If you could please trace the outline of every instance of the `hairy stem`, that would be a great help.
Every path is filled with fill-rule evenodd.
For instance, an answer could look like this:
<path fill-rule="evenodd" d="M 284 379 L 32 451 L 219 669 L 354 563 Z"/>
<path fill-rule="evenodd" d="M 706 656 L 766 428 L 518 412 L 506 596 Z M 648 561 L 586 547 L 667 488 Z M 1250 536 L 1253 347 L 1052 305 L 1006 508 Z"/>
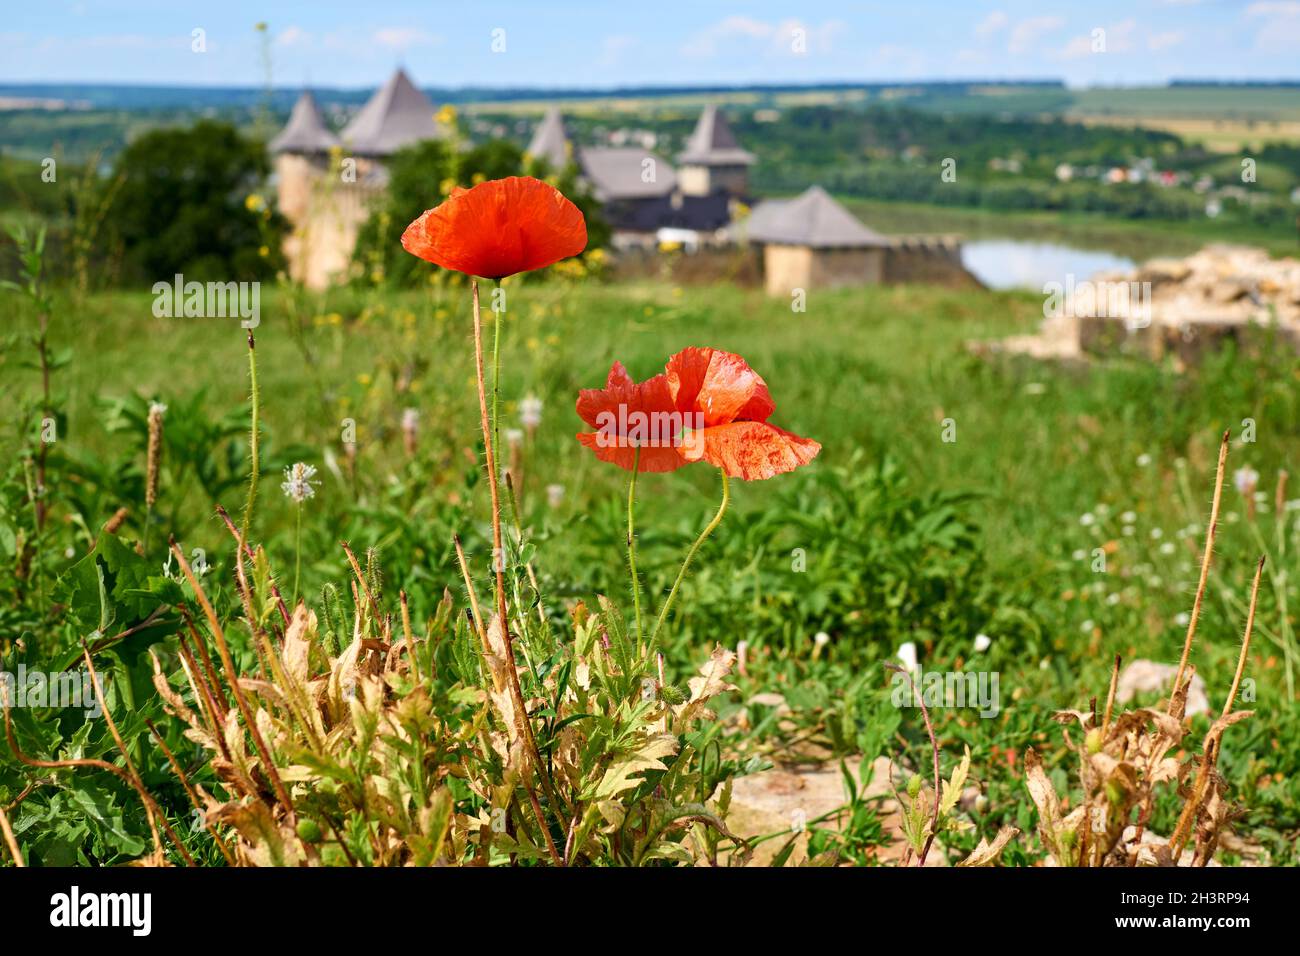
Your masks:
<path fill-rule="evenodd" d="M 720 469 L 722 484 L 722 498 L 718 511 L 689 549 L 657 619 L 650 642 L 654 643 L 664 623 L 675 600 L 680 586 L 695 555 L 704 542 L 720 524 L 729 503 L 729 479 L 725 471 Z"/>
<path fill-rule="evenodd" d="M 1172 714 L 1174 705 L 1188 661 L 1202 607 L 1213 551 L 1223 484 L 1230 432 L 1225 430 L 1222 437 L 1217 466 L 1215 487 L 1198 585 L 1190 618 L 1185 643 L 1172 687 L 1167 711 Z"/>
<path fill-rule="evenodd" d="M 253 332 L 250 328 L 248 335 L 250 392 L 251 412 L 250 447 L 251 468 L 248 493 L 241 525 L 241 543 L 248 543 L 259 477 L 259 425 L 260 403 L 257 379 L 255 344 Z"/>
<path fill-rule="evenodd" d="M 519 729 L 524 740 L 527 753 L 536 773 L 545 782 L 543 767 L 532 731 L 518 676 L 518 670 L 509 623 L 504 580 L 504 555 L 502 539 L 500 498 L 494 444 L 495 424 L 489 419 L 484 370 L 480 304 L 477 280 L 471 280 L 477 383 L 492 511 L 493 549 L 493 565 L 495 573 L 497 613 L 500 619 L 512 692 L 518 715 Z M 564 864 L 553 843 L 529 776 L 523 775 L 525 787 L 548 850 L 558 866 Z M 494 373 L 499 370 L 499 334 L 494 349 Z M 494 380 L 494 408 L 497 384 Z M 496 321 L 499 333 L 499 312 Z"/>
<path fill-rule="evenodd" d="M 629 484 L 627 508 L 627 542 L 632 594 L 634 603 L 638 656 L 642 650 L 643 632 L 639 581 L 636 563 L 635 533 L 634 516 L 636 483 L 639 470 L 640 446 L 637 446 L 634 452 L 634 459 Z"/>

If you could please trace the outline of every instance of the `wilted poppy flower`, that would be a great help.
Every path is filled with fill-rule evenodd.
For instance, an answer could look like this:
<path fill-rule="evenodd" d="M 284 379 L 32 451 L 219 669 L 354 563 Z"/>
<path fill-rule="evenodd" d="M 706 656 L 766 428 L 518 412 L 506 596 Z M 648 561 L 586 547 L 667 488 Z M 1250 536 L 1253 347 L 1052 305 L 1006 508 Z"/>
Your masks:
<path fill-rule="evenodd" d="M 404 232 L 401 243 L 408 252 L 442 267 L 474 276 L 494 279 L 542 268 L 582 252 L 588 243 L 584 214 L 557 189 L 532 177 L 511 177 L 483 182 L 470 189 L 456 188 L 445 202 L 421 214 Z"/>
<path fill-rule="evenodd" d="M 676 410 L 665 375 L 661 373 L 642 383 L 634 383 L 621 363 L 615 362 L 610 369 L 605 389 L 581 389 L 576 405 L 578 415 L 596 431 L 579 433 L 577 439 L 595 452 L 597 458 L 631 471 L 635 460 L 638 472 L 671 472 L 688 462 L 678 453 L 683 433 L 681 414 Z"/>
<path fill-rule="evenodd" d="M 697 433 L 685 436 L 678 450 L 686 461 L 705 460 L 724 470 L 729 476 L 747 480 L 766 479 L 809 463 L 820 451 L 820 444 L 766 423 L 776 408 L 764 381 L 740 356 L 711 348 L 688 348 L 669 358 L 667 365 L 667 385 L 676 409 L 689 421 L 699 422 Z"/>

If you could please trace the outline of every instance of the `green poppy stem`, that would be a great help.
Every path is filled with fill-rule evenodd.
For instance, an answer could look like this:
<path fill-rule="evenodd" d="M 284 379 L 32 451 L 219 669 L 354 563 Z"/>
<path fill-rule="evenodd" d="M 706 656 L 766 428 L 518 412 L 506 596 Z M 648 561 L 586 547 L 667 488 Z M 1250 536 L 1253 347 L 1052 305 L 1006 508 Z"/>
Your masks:
<path fill-rule="evenodd" d="M 259 421 L 260 405 L 255 352 L 255 343 L 253 332 L 249 329 L 247 339 L 248 343 L 251 413 L 250 446 L 251 468 L 248 493 L 241 525 L 241 545 L 247 544 L 253 515 L 259 477 Z"/>
<path fill-rule="evenodd" d="M 643 631 L 639 580 L 636 563 L 634 520 L 635 494 L 640 455 L 640 445 L 635 448 L 633 466 L 629 483 L 627 510 L 627 539 L 628 557 L 630 569 L 632 594 L 634 602 L 638 657 L 642 651 Z"/>
<path fill-rule="evenodd" d="M 657 619 L 651 639 L 652 644 L 656 642 L 658 634 L 664 624 L 676 598 L 680 586 L 695 555 L 705 541 L 720 524 L 729 503 L 729 479 L 725 471 L 720 469 L 722 484 L 722 498 L 718 511 L 689 549 L 678 574 Z"/>
<path fill-rule="evenodd" d="M 491 419 L 492 427 L 492 442 L 495 451 L 500 449 L 499 409 L 500 381 L 500 349 L 501 327 L 501 313 L 493 303 L 493 343 L 492 366 L 493 370 Z"/>

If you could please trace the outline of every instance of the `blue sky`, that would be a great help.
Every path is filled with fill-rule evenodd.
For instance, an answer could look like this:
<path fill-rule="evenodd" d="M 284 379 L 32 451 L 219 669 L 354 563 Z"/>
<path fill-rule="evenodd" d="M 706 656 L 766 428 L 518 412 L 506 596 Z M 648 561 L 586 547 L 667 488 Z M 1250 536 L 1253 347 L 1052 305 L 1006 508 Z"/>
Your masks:
<path fill-rule="evenodd" d="M 418 83 L 429 86 L 518 85 L 547 87 L 886 80 L 933 78 L 1061 78 L 1074 85 L 1141 84 L 1188 76 L 1253 79 L 1300 78 L 1300 0 L 1095 0 L 1065 4 L 1048 0 L 754 0 L 738 3 L 715 0 L 460 0 L 385 0 L 280 4 L 239 0 L 10 0 L 0 26 L 0 81 L 80 81 L 164 83 L 182 85 L 260 85 L 263 71 L 254 23 L 268 21 L 274 80 L 278 86 L 375 86 L 398 64 L 406 65 Z M 204 30 L 205 52 L 191 51 L 195 29 Z M 1095 38 L 1104 38 L 1104 52 L 1094 52 Z"/>

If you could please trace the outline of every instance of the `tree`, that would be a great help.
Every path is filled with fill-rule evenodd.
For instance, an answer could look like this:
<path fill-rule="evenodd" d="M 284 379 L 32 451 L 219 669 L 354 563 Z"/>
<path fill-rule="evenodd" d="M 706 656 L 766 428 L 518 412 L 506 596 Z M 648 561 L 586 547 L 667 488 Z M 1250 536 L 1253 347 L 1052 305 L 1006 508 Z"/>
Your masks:
<path fill-rule="evenodd" d="M 124 251 L 124 271 L 126 278 L 148 282 L 170 279 L 176 272 L 196 281 L 241 281 L 271 276 L 282 264 L 280 241 L 285 221 L 258 202 L 248 202 L 269 173 L 269 160 L 261 143 L 244 139 L 232 125 L 205 120 L 188 127 L 152 130 L 130 143 L 117 159 L 113 180 L 121 180 L 107 212 L 106 227 Z"/>

